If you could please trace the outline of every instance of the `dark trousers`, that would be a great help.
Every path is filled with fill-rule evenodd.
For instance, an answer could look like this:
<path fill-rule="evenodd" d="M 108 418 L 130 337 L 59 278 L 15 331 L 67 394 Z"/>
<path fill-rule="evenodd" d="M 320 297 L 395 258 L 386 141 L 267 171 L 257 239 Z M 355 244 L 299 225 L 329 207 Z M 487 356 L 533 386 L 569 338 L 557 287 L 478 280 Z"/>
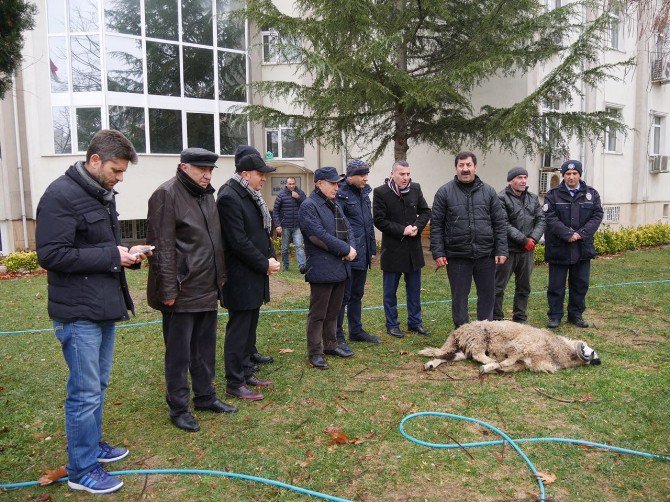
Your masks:
<path fill-rule="evenodd" d="M 568 321 L 573 320 L 580 319 L 586 307 L 585 300 L 589 285 L 590 275 L 590 260 L 584 260 L 571 265 L 563 265 L 549 264 L 549 279 L 547 292 L 548 306 L 548 318 L 560 320 L 564 315 L 563 306 L 565 295 L 566 277 L 568 281 L 569 295 L 567 311 L 568 311 Z"/>
<path fill-rule="evenodd" d="M 407 273 L 383 272 L 383 302 L 387 328 L 395 327 L 399 327 L 397 308 L 397 291 L 401 275 L 404 275 L 406 294 L 406 301 L 408 313 L 408 327 L 416 327 L 422 324 L 420 296 L 421 284 L 421 269 L 416 271 Z"/>
<path fill-rule="evenodd" d="M 246 385 L 246 379 L 252 375 L 250 357 L 254 350 L 256 342 L 256 333 L 259 317 L 259 308 L 250 310 L 229 310 L 229 318 L 227 323 L 224 347 L 224 358 L 227 386 L 231 388 L 237 388 Z"/>
<path fill-rule="evenodd" d="M 534 253 L 530 252 L 522 253 L 510 253 L 510 255 L 504 264 L 496 266 L 495 281 L 495 301 L 493 318 L 497 320 L 504 320 L 503 304 L 505 289 L 513 273 L 515 277 L 515 289 L 513 305 L 513 314 L 512 319 L 515 321 L 527 321 L 527 308 L 529 295 L 531 291 L 530 277 L 534 266 Z"/>
<path fill-rule="evenodd" d="M 473 278 L 476 286 L 477 298 L 477 320 L 492 320 L 495 297 L 495 260 L 492 256 L 478 259 L 454 258 L 448 258 L 447 273 L 450 285 L 452 301 L 452 318 L 456 328 L 469 322 L 468 305 L 468 300 Z"/>
<path fill-rule="evenodd" d="M 363 331 L 362 322 L 362 299 L 364 292 L 367 274 L 367 269 L 359 270 L 351 269 L 351 275 L 345 282 L 345 289 L 342 304 L 337 321 L 337 338 L 339 342 L 345 342 L 345 337 L 343 327 L 345 308 L 347 312 L 348 328 L 349 336 L 359 334 Z"/>
<path fill-rule="evenodd" d="M 198 406 L 209 406 L 217 397 L 213 383 L 215 376 L 215 365 L 217 318 L 217 311 L 191 313 L 164 312 L 162 318 L 163 333 L 165 344 L 165 366 L 166 396 L 171 416 L 177 416 L 189 411 L 189 402 L 190 392 L 188 378 L 190 372 L 194 396 L 194 404 Z"/>
<path fill-rule="evenodd" d="M 307 340 L 308 356 L 322 355 L 324 350 L 334 350 L 337 346 L 336 330 L 337 326 L 337 318 L 341 308 L 346 281 L 335 283 L 310 283 L 310 305 L 307 320 Z"/>

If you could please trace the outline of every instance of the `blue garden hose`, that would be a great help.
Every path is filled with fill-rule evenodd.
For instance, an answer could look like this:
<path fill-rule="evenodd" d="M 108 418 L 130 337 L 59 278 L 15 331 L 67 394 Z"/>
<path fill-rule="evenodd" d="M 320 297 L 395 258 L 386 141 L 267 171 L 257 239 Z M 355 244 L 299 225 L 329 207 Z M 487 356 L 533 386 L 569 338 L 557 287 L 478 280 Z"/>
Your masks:
<path fill-rule="evenodd" d="M 517 444 L 526 442 L 556 442 L 582 445 L 604 449 L 620 453 L 641 456 L 647 458 L 670 461 L 670 456 L 621 448 L 604 444 L 581 440 L 553 437 L 512 439 L 505 433 L 489 423 L 469 417 L 454 414 L 439 412 L 419 412 L 404 416 L 399 425 L 400 433 L 408 440 L 426 447 L 446 449 L 469 448 L 500 445 L 507 443 L 519 454 L 526 463 L 536 479 L 540 490 L 540 500 L 544 502 L 546 498 L 545 488 L 536 468 Z M 425 416 L 433 416 L 466 421 L 479 424 L 495 433 L 504 439 L 490 441 L 458 444 L 448 443 L 432 443 L 421 440 L 410 435 L 404 430 L 404 424 L 413 419 Z M 274 480 L 248 475 L 222 471 L 191 469 L 150 469 L 146 470 L 130 470 L 109 472 L 114 476 L 132 475 L 179 474 L 204 475 L 240 479 L 262 483 L 294 491 L 298 493 L 336 502 L 350 502 L 349 500 L 303 488 Z M 0 490 L 8 490 L 40 485 L 37 481 L 1 484 Z M 61 478 L 56 482 L 64 482 L 68 478 Z"/>
<path fill-rule="evenodd" d="M 507 442 L 522 458 L 526 463 L 536 479 L 540 490 L 540 500 L 544 502 L 546 498 L 544 485 L 534 465 L 523 452 L 517 443 L 529 442 L 557 442 L 575 444 L 595 447 L 621 453 L 635 455 L 655 459 L 670 461 L 670 456 L 644 452 L 616 447 L 604 444 L 581 440 L 557 437 L 512 439 L 503 432 L 491 424 L 469 417 L 454 414 L 438 412 L 419 412 L 404 416 L 399 425 L 400 433 L 408 440 L 426 447 L 447 449 L 466 448 L 501 445 Z M 434 416 L 466 421 L 476 423 L 492 431 L 504 439 L 489 441 L 457 444 L 451 443 L 431 443 L 416 438 L 408 434 L 404 429 L 404 423 L 421 416 Z"/>

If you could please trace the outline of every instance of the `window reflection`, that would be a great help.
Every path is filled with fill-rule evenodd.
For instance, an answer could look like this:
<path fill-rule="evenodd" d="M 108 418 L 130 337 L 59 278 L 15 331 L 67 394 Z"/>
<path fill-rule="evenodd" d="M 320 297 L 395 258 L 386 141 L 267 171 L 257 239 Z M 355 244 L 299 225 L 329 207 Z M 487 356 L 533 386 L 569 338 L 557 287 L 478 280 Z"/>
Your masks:
<path fill-rule="evenodd" d="M 73 92 L 97 91 L 101 90 L 100 49 L 99 37 L 96 35 L 87 35 L 85 36 L 76 36 L 70 37 L 71 43 L 72 74 L 73 86 Z"/>
<path fill-rule="evenodd" d="M 220 155 L 234 155 L 237 145 L 248 144 L 247 129 L 247 125 L 246 121 L 240 119 L 239 115 L 231 114 L 219 114 L 220 132 Z"/>
<path fill-rule="evenodd" d="M 64 0 L 47 0 L 48 33 L 65 33 L 65 7 Z"/>
<path fill-rule="evenodd" d="M 187 113 L 187 147 L 198 147 L 208 149 L 206 150 L 214 151 L 214 114 L 192 113 Z"/>
<path fill-rule="evenodd" d="M 97 0 L 69 0 L 69 10 L 70 32 L 90 32 L 98 30 L 98 4 Z"/>
<path fill-rule="evenodd" d="M 148 37 L 172 40 L 178 40 L 178 33 L 177 0 L 145 0 L 145 14 L 146 36 Z"/>
<path fill-rule="evenodd" d="M 140 36 L 141 32 L 140 0 L 104 0 L 105 27 L 108 32 L 115 32 Z"/>
<path fill-rule="evenodd" d="M 143 93 L 143 87 L 142 49 L 140 40 L 136 39 L 121 37 L 105 36 L 106 47 L 107 86 L 109 91 L 137 93 Z"/>
<path fill-rule="evenodd" d="M 59 154 L 71 153 L 71 135 L 70 126 L 69 107 L 54 107 L 52 110 L 53 128 L 54 136 L 54 153 Z"/>
<path fill-rule="evenodd" d="M 51 89 L 52 92 L 66 92 L 68 89 L 69 77 L 66 53 L 67 53 L 65 37 L 49 37 L 49 46 Z"/>
<path fill-rule="evenodd" d="M 172 44 L 152 42 L 146 42 L 147 62 L 147 74 L 148 90 L 149 94 L 172 96 L 180 96 L 179 58 L 178 45 Z"/>
<path fill-rule="evenodd" d="M 219 99 L 230 101 L 246 102 L 246 89 L 244 85 L 246 82 L 246 60 L 245 55 L 223 51 L 219 51 Z"/>
<path fill-rule="evenodd" d="M 78 151 L 86 151 L 90 142 L 95 134 L 97 132 L 102 128 L 101 119 L 101 112 L 100 108 L 77 108 L 75 112 L 77 132 L 77 137 Z"/>
<path fill-rule="evenodd" d="M 245 48 L 245 22 L 243 17 L 238 15 L 232 15 L 231 13 L 237 10 L 244 8 L 244 0 L 217 0 L 217 38 L 219 47 L 242 50 Z"/>
<path fill-rule="evenodd" d="M 123 133 L 131 142 L 138 153 L 146 153 L 145 126 L 145 121 L 144 108 L 137 107 L 109 106 L 109 121 L 110 129 L 114 129 Z"/>
<path fill-rule="evenodd" d="M 281 128 L 282 154 L 283 158 L 300 158 L 304 157 L 304 142 L 300 136 L 296 133 L 294 129 L 288 128 Z"/>
<path fill-rule="evenodd" d="M 212 4 L 211 0 L 182 0 L 182 41 L 205 45 L 213 46 L 212 9 Z"/>
<path fill-rule="evenodd" d="M 213 57 L 213 51 L 208 49 L 195 48 L 191 47 L 183 47 L 183 61 L 184 67 L 183 71 L 184 77 L 184 95 L 190 97 L 210 99 L 214 99 L 214 80 Z"/>
<path fill-rule="evenodd" d="M 153 109 L 149 108 L 149 125 L 151 149 L 152 153 L 179 153 L 182 149 L 182 134 L 181 111 L 177 110 Z"/>
<path fill-rule="evenodd" d="M 279 149 L 279 130 L 266 130 L 266 150 L 273 153 L 273 157 L 280 158 Z"/>

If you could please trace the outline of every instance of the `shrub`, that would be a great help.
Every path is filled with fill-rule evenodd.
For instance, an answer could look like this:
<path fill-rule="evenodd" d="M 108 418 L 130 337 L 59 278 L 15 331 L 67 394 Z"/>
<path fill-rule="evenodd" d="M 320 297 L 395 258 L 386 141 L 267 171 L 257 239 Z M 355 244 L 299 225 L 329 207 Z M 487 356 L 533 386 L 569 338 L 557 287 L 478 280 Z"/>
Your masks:
<path fill-rule="evenodd" d="M 8 255 L 8 256 L 4 258 L 3 263 L 9 272 L 34 271 L 39 267 L 36 251 L 18 251 Z"/>

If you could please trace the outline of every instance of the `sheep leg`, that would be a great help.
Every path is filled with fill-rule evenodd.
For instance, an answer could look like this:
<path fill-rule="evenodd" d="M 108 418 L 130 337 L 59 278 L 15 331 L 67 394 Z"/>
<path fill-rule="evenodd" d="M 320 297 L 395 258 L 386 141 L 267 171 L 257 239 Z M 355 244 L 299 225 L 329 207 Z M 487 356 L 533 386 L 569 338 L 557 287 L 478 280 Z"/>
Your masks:
<path fill-rule="evenodd" d="M 442 358 L 436 358 L 424 364 L 424 370 L 427 370 L 426 371 L 435 369 L 436 367 L 445 362 L 446 362 L 446 360 Z"/>
<path fill-rule="evenodd" d="M 498 362 L 494 361 L 493 362 L 481 365 L 479 370 L 480 374 L 486 374 L 494 372 L 500 369 L 500 365 Z"/>
<path fill-rule="evenodd" d="M 493 359 L 486 355 L 484 351 L 476 353 L 472 353 L 472 359 L 485 365 L 496 363 L 497 365 L 497 360 Z"/>
<path fill-rule="evenodd" d="M 521 371 L 526 368 L 526 364 L 522 361 L 519 361 L 515 359 L 508 358 L 500 363 L 500 367 L 499 370 L 503 372 L 514 372 Z"/>

